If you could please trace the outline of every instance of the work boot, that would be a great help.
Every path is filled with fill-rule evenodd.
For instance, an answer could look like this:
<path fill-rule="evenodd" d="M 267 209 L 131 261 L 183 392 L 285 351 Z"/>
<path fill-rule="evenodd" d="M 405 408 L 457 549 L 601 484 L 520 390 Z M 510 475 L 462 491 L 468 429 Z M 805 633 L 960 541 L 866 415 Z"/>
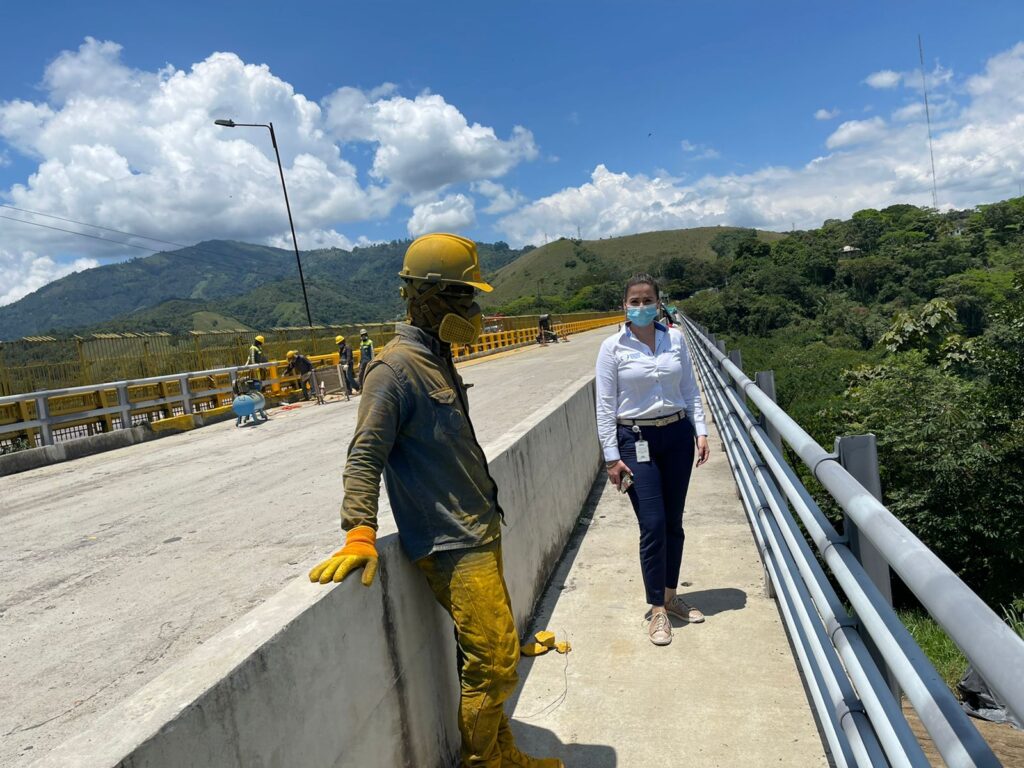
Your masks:
<path fill-rule="evenodd" d="M 505 727 L 499 730 L 498 743 L 501 755 L 501 768 L 565 768 L 564 763 L 558 758 L 537 758 L 522 753 L 516 746 L 510 729 Z"/>

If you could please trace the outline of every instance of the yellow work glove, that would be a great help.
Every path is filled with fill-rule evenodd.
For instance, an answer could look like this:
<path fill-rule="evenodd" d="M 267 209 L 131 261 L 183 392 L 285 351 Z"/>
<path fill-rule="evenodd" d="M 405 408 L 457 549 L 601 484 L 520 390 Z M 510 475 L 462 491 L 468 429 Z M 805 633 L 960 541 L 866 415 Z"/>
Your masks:
<path fill-rule="evenodd" d="M 310 581 L 326 584 L 332 581 L 341 582 L 354 570 L 361 567 L 364 569 L 361 581 L 366 586 L 371 586 L 378 567 L 378 555 L 375 545 L 375 530 L 366 526 L 360 526 L 348 531 L 345 545 L 328 559 L 318 565 L 309 572 Z"/>

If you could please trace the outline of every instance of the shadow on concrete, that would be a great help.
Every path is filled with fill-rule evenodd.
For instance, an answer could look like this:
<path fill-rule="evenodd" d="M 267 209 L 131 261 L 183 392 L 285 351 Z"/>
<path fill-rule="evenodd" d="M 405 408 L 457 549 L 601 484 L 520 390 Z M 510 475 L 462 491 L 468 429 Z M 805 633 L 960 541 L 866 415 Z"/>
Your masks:
<path fill-rule="evenodd" d="M 616 752 L 611 746 L 605 745 L 570 743 L 565 744 L 552 732 L 538 726 L 513 720 L 511 725 L 518 746 L 522 751 L 537 757 L 556 757 L 562 759 L 567 768 L 615 768 L 618 764 Z"/>
<path fill-rule="evenodd" d="M 689 603 L 700 609 L 707 616 L 712 616 L 730 611 L 741 610 L 745 608 L 747 603 L 747 593 L 742 589 L 724 587 L 726 588 L 709 589 L 690 591 L 680 591 L 680 595 Z"/>

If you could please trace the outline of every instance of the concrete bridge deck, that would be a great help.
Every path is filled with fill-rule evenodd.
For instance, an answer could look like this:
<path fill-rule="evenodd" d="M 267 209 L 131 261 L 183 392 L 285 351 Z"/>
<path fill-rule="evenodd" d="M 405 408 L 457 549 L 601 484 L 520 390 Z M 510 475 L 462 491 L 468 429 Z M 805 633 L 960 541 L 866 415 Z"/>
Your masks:
<path fill-rule="evenodd" d="M 636 520 L 628 499 L 607 483 L 598 484 L 534 617 L 534 629 L 548 629 L 570 640 L 574 650 L 565 657 L 552 653 L 523 660 L 512 717 L 517 738 L 533 753 L 563 757 L 567 765 L 594 768 L 676 768 L 685 764 L 705 768 L 825 767 L 829 765 L 775 601 L 765 596 L 761 563 L 714 426 L 709 424 L 712 459 L 693 474 L 684 520 L 686 540 L 680 592 L 708 616 L 704 623 L 690 625 L 673 618 L 673 642 L 665 648 L 654 647 L 647 638 L 643 585 L 638 564 Z"/>
<path fill-rule="evenodd" d="M 269 424 L 237 430 L 227 423 L 85 459 L 0 479 L 0 567 L 5 575 L 0 591 L 0 765 L 25 766 L 66 738 L 96 722 L 100 716 L 297 577 L 337 544 L 340 475 L 358 401 L 275 411 Z M 648 752 L 644 746 L 661 711 L 679 743 L 733 757 L 719 765 L 769 764 L 739 761 L 713 734 L 737 733 L 737 740 L 790 729 L 789 718 L 799 719 L 794 737 L 815 761 L 774 761 L 770 764 L 823 765 L 811 716 L 774 605 L 760 596 L 760 571 L 753 543 L 733 491 L 725 458 L 717 451 L 711 463 L 697 474 L 691 497 L 686 575 L 697 590 L 709 590 L 707 625 L 682 629 L 669 649 L 656 649 L 645 639 L 632 513 L 625 498 L 604 491 L 587 537 L 579 539 L 553 583 L 571 585 L 544 600 L 540 621 L 559 631 L 569 628 L 576 650 L 568 657 L 571 686 L 562 705 L 540 719 L 528 716 L 561 691 L 562 656 L 523 662 L 525 682 L 516 711 L 525 739 L 604 744 L 597 763 L 566 747 L 569 765 L 673 765 L 696 755 L 691 749 Z M 487 446 L 590 370 L 605 329 L 574 337 L 572 342 L 475 361 L 463 369 L 481 442 Z M 656 684 L 677 679 L 670 696 Z M 394 530 L 389 520 L 382 520 L 382 532 Z M 670 724 L 694 723 L 683 732 Z"/>
<path fill-rule="evenodd" d="M 286 585 L 339 545 L 340 476 L 359 401 L 341 399 L 320 407 L 308 403 L 292 410 L 275 409 L 266 424 L 238 429 L 230 422 L 0 479 L 0 766 L 24 766 L 72 733 L 89 726 L 100 713 L 137 690 L 209 638 Z M 460 373 L 469 384 L 470 411 L 482 445 L 486 446 L 593 368 L 597 348 L 609 331 L 602 329 L 573 337 L 570 343 L 527 348 L 461 364 Z M 395 530 L 390 520 L 382 520 L 382 533 Z"/>

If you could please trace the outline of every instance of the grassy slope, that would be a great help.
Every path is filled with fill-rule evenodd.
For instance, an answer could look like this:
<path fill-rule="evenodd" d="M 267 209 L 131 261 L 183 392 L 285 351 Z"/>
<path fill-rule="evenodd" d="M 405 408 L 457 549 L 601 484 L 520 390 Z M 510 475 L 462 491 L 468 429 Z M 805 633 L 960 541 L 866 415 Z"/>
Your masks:
<path fill-rule="evenodd" d="M 540 290 L 546 295 L 565 295 L 574 276 L 590 266 L 628 272 L 640 269 L 654 269 L 672 257 L 688 254 L 711 261 L 716 256 L 709 246 L 716 235 L 734 228 L 720 227 L 706 227 L 690 229 L 661 231 L 600 240 L 584 240 L 578 245 L 596 256 L 595 262 L 587 264 L 577 254 L 578 248 L 573 240 L 560 239 L 527 253 L 500 269 L 494 277 L 495 291 L 485 298 L 486 305 L 493 306 L 504 304 L 521 296 L 538 293 L 538 280 L 544 280 Z M 786 235 L 772 232 L 760 232 L 759 237 L 767 241 L 779 239 Z M 576 262 L 576 267 L 566 266 L 572 261 Z"/>

